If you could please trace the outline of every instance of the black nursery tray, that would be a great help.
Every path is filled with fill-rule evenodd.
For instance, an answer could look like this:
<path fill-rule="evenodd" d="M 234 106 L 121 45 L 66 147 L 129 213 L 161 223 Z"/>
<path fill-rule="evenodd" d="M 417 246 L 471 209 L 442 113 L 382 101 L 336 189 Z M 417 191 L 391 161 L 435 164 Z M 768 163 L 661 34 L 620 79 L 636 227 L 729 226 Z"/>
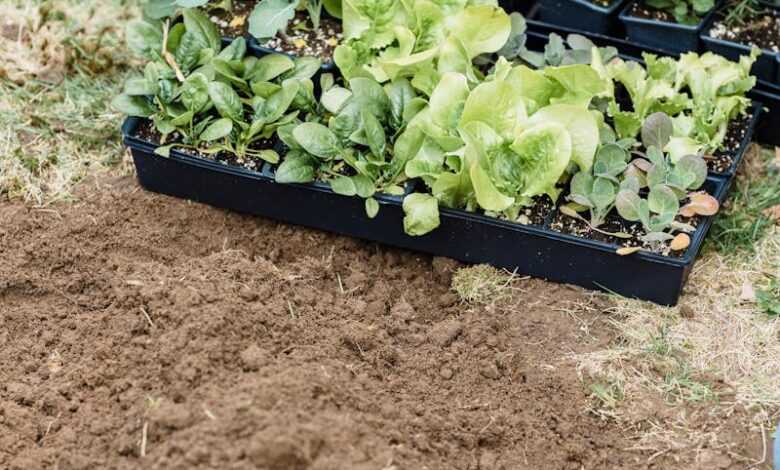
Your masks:
<path fill-rule="evenodd" d="M 273 49 L 263 46 L 251 35 L 247 35 L 245 38 L 247 42 L 247 47 L 251 54 L 257 57 L 262 57 L 271 54 L 283 54 L 293 59 L 297 56 L 291 54 Z M 325 63 L 322 63 L 320 67 L 320 73 L 332 73 L 337 71 L 337 67 L 334 62 L 329 62 Z"/>
<path fill-rule="evenodd" d="M 705 50 L 710 51 L 723 56 L 731 60 L 736 60 L 743 55 L 749 55 L 751 51 L 751 47 L 743 44 L 710 36 L 709 31 L 718 17 L 712 16 L 701 33 L 701 40 Z M 768 50 L 762 50 L 761 54 L 753 65 L 751 73 L 759 79 L 764 81 L 777 83 L 778 74 L 779 74 L 777 54 Z"/>
<path fill-rule="evenodd" d="M 635 0 L 627 5 L 619 17 L 625 28 L 628 40 L 670 52 L 677 53 L 691 51 L 698 52 L 700 48 L 700 34 L 716 11 L 714 7 L 697 25 L 688 25 L 643 18 L 631 15 L 632 7 L 643 0 Z"/>
<path fill-rule="evenodd" d="M 616 245 L 559 233 L 548 229 L 553 213 L 547 219 L 544 226 L 523 225 L 459 210 L 441 209 L 439 228 L 424 236 L 414 237 L 403 233 L 402 197 L 377 195 L 380 211 L 373 220 L 366 217 L 363 199 L 338 195 L 322 184 L 277 184 L 267 167 L 260 173 L 173 151 L 168 158 L 153 154 L 156 145 L 134 136 L 142 119 L 128 117 L 122 128 L 125 144 L 131 149 L 140 184 L 148 190 L 204 203 L 219 207 L 441 256 L 449 257 L 469 263 L 488 263 L 498 267 L 559 282 L 572 283 L 588 288 L 605 290 L 670 306 L 676 303 L 712 222 L 712 216 L 700 219 L 688 250 L 680 257 L 665 256 L 644 251 L 625 256 L 616 255 Z M 718 177 L 709 177 L 704 188 L 723 202 L 730 180 Z"/>
<path fill-rule="evenodd" d="M 614 0 L 606 7 L 597 5 L 588 0 L 539 0 L 538 5 L 539 20 L 553 24 L 575 28 L 599 34 L 619 36 L 623 33 L 621 24 L 618 19 L 618 13 L 625 0 Z"/>

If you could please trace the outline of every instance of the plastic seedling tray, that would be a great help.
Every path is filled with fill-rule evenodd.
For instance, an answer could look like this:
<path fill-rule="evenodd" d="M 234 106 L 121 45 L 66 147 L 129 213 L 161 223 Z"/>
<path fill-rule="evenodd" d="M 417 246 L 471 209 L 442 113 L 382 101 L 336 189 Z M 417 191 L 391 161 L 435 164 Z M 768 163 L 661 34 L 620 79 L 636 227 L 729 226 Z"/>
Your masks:
<path fill-rule="evenodd" d="M 366 217 L 363 199 L 335 194 L 325 184 L 277 184 L 269 164 L 260 172 L 233 167 L 174 151 L 166 158 L 154 154 L 155 144 L 134 136 L 141 119 L 129 117 L 123 126 L 124 141 L 132 153 L 140 184 L 147 190 L 200 202 L 219 207 L 441 256 L 446 256 L 469 263 L 489 263 L 498 267 L 559 282 L 573 283 L 588 288 L 605 290 L 666 305 L 675 305 L 711 224 L 712 217 L 702 218 L 685 253 L 679 258 L 642 251 L 624 257 L 615 253 L 617 246 L 556 232 L 547 228 L 555 212 L 550 214 L 543 226 L 522 225 L 460 210 L 441 209 L 441 226 L 427 235 L 415 237 L 404 234 L 403 227 L 402 197 L 377 195 L 380 211 L 373 220 Z M 722 202 L 728 189 L 729 179 L 709 177 L 704 188 Z"/>
<path fill-rule="evenodd" d="M 768 87 L 751 90 L 748 95 L 753 100 L 760 101 L 765 108 L 761 119 L 756 129 L 756 137 L 759 142 L 770 145 L 780 146 L 780 132 L 777 131 L 780 129 L 780 89 L 774 90 Z"/>
<path fill-rule="evenodd" d="M 278 51 L 274 49 L 263 46 L 259 42 L 255 37 L 248 33 L 245 37 L 247 43 L 248 49 L 254 56 L 259 57 L 274 53 L 286 55 L 291 58 L 295 58 L 295 55 L 286 52 Z M 334 62 L 322 63 L 320 70 L 321 73 L 330 73 L 337 72 L 337 67 Z M 323 10 L 322 15 L 325 17 L 332 18 L 330 15 Z"/>
<path fill-rule="evenodd" d="M 588 0 L 539 0 L 539 20 L 552 24 L 575 28 L 599 34 L 618 36 L 622 35 L 622 27 L 618 19 L 618 13 L 625 0 L 613 0 L 609 6 L 603 7 L 595 4 Z"/>
<path fill-rule="evenodd" d="M 499 6 L 504 9 L 507 13 L 518 12 L 526 16 L 528 15 L 532 8 L 536 6 L 535 2 L 531 0 L 499 0 Z"/>
<path fill-rule="evenodd" d="M 701 39 L 704 49 L 726 57 L 732 60 L 738 60 L 739 56 L 744 55 L 749 55 L 751 50 L 750 46 L 735 42 L 712 37 L 708 34 L 717 17 L 713 16 L 709 21 L 701 33 Z M 753 65 L 751 73 L 761 80 L 772 82 L 777 82 L 780 69 L 778 65 L 777 54 L 772 51 L 766 50 L 762 50 L 761 54 Z"/>
<path fill-rule="evenodd" d="M 247 46 L 248 54 L 259 58 L 269 54 L 283 54 L 291 58 L 295 58 L 295 56 L 284 52 L 277 51 L 273 49 L 261 46 L 255 38 L 249 34 L 244 35 Z M 320 73 L 330 73 L 337 72 L 337 68 L 334 62 L 329 63 L 325 63 L 320 66 Z M 222 48 L 229 46 L 235 38 L 231 37 L 222 37 Z M 315 80 L 315 84 L 317 84 L 317 80 Z"/>
<path fill-rule="evenodd" d="M 731 178 L 735 175 L 751 143 L 758 124 L 759 124 L 763 109 L 763 103 L 754 99 L 752 108 L 748 111 L 750 114 L 750 120 L 744 136 L 742 138 L 736 151 L 730 154 L 733 158 L 733 162 L 727 171 L 721 173 L 717 172 L 710 172 L 711 175 L 721 176 Z"/>
<path fill-rule="evenodd" d="M 284 54 L 291 58 L 295 58 L 295 55 L 284 52 L 282 52 L 260 45 L 256 38 L 252 37 L 251 35 L 247 35 L 246 37 L 248 49 L 253 56 L 260 57 L 270 54 Z M 332 73 L 337 71 L 337 68 L 334 62 L 329 62 L 327 63 L 323 63 L 320 67 L 320 73 Z"/>
<path fill-rule="evenodd" d="M 700 34 L 715 12 L 715 7 L 696 25 L 688 25 L 642 18 L 631 15 L 632 7 L 643 0 L 637 0 L 628 4 L 618 16 L 624 25 L 628 39 L 633 42 L 675 53 L 691 51 L 698 52 L 700 48 Z"/>
<path fill-rule="evenodd" d="M 775 53 L 775 69 L 776 73 L 775 78 L 773 82 L 775 84 L 780 84 L 780 53 Z"/>

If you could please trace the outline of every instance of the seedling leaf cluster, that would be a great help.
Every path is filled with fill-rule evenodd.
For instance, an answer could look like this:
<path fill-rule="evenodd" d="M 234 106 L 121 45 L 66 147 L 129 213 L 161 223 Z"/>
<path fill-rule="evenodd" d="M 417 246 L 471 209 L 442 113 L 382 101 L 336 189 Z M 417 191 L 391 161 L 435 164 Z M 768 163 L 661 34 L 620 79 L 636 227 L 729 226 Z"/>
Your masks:
<path fill-rule="evenodd" d="M 678 59 L 644 55 L 646 65 L 621 59 L 613 48 L 597 48 L 586 37 L 552 35 L 543 53 L 526 49 L 523 16 L 507 14 L 491 2 L 440 4 L 422 0 L 411 2 L 345 0 L 340 6 L 345 37 L 334 53 L 340 74 L 321 73 L 319 58 L 270 54 L 259 58 L 249 54 L 243 37 L 223 48 L 219 31 L 204 11 L 180 0 L 171 3 L 183 20 L 138 21 L 128 27 L 128 46 L 148 60 L 140 77 L 130 79 L 113 106 L 129 115 L 148 118 L 159 135 L 158 155 L 169 156 L 172 149 L 234 161 L 270 164 L 277 184 L 324 182 L 337 194 L 363 198 L 367 217 L 375 217 L 381 209 L 377 194 L 403 197 L 404 229 L 411 236 L 425 235 L 440 226 L 440 208 L 463 210 L 518 223 L 528 223 L 527 214 L 545 200 L 594 231 L 620 239 L 636 238 L 646 249 L 661 252 L 684 249 L 698 217 L 716 213 L 719 201 L 701 190 L 707 176 L 706 158 L 722 147 L 730 121 L 745 114 L 752 103 L 744 96 L 756 82 L 748 73 L 757 53 L 732 62 L 713 54 L 685 54 Z M 208 8 L 231 9 L 229 2 L 209 3 Z M 623 222 L 619 230 L 606 228 L 615 218 Z"/>

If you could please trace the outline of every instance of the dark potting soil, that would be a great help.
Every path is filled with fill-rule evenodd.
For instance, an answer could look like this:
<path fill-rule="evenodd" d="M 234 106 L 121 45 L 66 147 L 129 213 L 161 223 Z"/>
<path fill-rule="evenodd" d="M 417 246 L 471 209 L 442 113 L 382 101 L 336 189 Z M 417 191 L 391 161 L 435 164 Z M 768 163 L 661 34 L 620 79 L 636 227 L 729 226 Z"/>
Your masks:
<path fill-rule="evenodd" d="M 257 0 L 232 0 L 232 7 L 231 11 L 219 10 L 216 9 L 209 12 L 211 20 L 217 25 L 223 37 L 239 37 L 245 35 L 248 31 L 248 20 L 250 15 L 258 2 Z"/>
<path fill-rule="evenodd" d="M 209 155 L 187 147 L 173 147 L 176 149 L 188 155 L 232 166 L 259 172 L 265 160 L 248 156 L 245 158 L 240 158 L 231 153 L 225 152 L 221 152 Z M 155 127 L 152 121 L 146 121 L 139 125 L 136 132 L 136 136 L 145 140 L 156 144 L 160 144 L 162 135 Z M 268 139 L 262 139 L 253 144 L 251 148 L 253 150 L 273 149 L 273 141 Z M 178 136 L 175 132 L 166 143 L 170 144 L 179 141 Z"/>
<path fill-rule="evenodd" d="M 763 49 L 777 53 L 780 49 L 780 18 L 775 14 L 769 13 L 765 13 L 749 21 L 744 25 L 729 28 L 722 19 L 715 22 L 709 32 L 711 37 L 730 41 L 746 45 L 754 45 Z"/>
<path fill-rule="evenodd" d="M 516 220 L 511 220 L 509 221 L 523 225 L 532 225 L 543 226 L 548 216 L 554 209 L 554 203 L 549 196 L 543 195 L 534 199 L 534 205 L 528 207 L 520 211 L 520 213 Z"/>
<path fill-rule="evenodd" d="M 734 161 L 736 154 L 740 149 L 743 139 L 748 130 L 752 116 L 749 114 L 745 116 L 740 116 L 732 120 L 729 124 L 723 144 L 723 148 L 714 152 L 714 154 L 704 156 L 709 171 L 716 173 L 725 173 L 729 171 Z M 643 153 L 646 149 L 642 146 L 639 150 Z"/>
<path fill-rule="evenodd" d="M 340 22 L 323 14 L 320 20 L 320 25 L 319 29 L 314 29 L 307 13 L 298 11 L 288 30 L 286 39 L 278 36 L 266 42 L 263 46 L 271 49 L 300 57 L 304 56 L 317 57 L 324 63 L 332 62 L 333 53 L 343 36 Z"/>
<path fill-rule="evenodd" d="M 743 139 L 748 130 L 750 124 L 751 116 L 740 116 L 732 120 L 729 124 L 723 144 L 723 148 L 717 151 L 711 156 L 705 156 L 709 171 L 717 173 L 724 173 L 728 171 L 733 163 L 736 153 L 740 148 Z"/>
<path fill-rule="evenodd" d="M 598 227 L 599 231 L 593 229 L 584 221 L 563 214 L 559 212 L 555 215 L 550 225 L 550 229 L 562 233 L 611 244 L 621 247 L 639 247 L 648 251 L 652 251 L 665 256 L 679 257 L 683 256 L 686 250 L 676 251 L 671 251 L 668 241 L 663 245 L 663 249 L 659 251 L 640 239 L 645 232 L 640 222 L 630 222 L 623 219 L 613 210 L 606 218 L 605 223 Z M 687 223 L 695 227 L 700 223 L 698 217 L 684 218 L 678 216 L 677 221 Z M 601 232 L 621 233 L 631 234 L 631 238 L 623 238 L 606 234 Z M 587 212 L 580 214 L 588 218 Z M 681 201 L 681 206 L 686 202 Z"/>
<path fill-rule="evenodd" d="M 644 2 L 635 2 L 630 11 L 630 16 L 632 16 L 645 19 L 671 23 L 677 23 L 674 17 L 665 11 L 656 9 L 645 5 Z"/>

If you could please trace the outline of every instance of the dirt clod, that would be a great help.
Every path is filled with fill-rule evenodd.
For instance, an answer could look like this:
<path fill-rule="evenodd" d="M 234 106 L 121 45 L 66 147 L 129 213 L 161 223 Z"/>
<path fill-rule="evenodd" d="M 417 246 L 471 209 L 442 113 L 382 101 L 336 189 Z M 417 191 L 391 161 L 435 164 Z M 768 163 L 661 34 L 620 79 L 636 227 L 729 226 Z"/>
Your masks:
<path fill-rule="evenodd" d="M 485 362 L 480 369 L 480 374 L 484 377 L 488 379 L 495 380 L 499 379 L 501 377 L 501 373 L 497 366 L 494 362 Z"/>
<path fill-rule="evenodd" d="M 433 343 L 441 347 L 447 347 L 454 342 L 463 331 L 463 326 L 458 320 L 446 320 L 435 325 L 429 335 L 430 338 Z"/>
<path fill-rule="evenodd" d="M 251 345 L 240 353 L 240 360 L 245 370 L 250 371 L 256 371 L 264 365 L 271 361 L 271 357 L 267 352 L 256 345 Z"/>
<path fill-rule="evenodd" d="M 447 284 L 451 282 L 453 273 L 462 265 L 458 262 L 449 258 L 441 257 L 434 257 L 432 260 L 432 267 L 434 275 L 438 281 Z"/>
<path fill-rule="evenodd" d="M 688 304 L 684 304 L 680 305 L 679 310 L 680 316 L 687 319 L 691 319 L 695 317 L 696 315 L 694 308 Z"/>

